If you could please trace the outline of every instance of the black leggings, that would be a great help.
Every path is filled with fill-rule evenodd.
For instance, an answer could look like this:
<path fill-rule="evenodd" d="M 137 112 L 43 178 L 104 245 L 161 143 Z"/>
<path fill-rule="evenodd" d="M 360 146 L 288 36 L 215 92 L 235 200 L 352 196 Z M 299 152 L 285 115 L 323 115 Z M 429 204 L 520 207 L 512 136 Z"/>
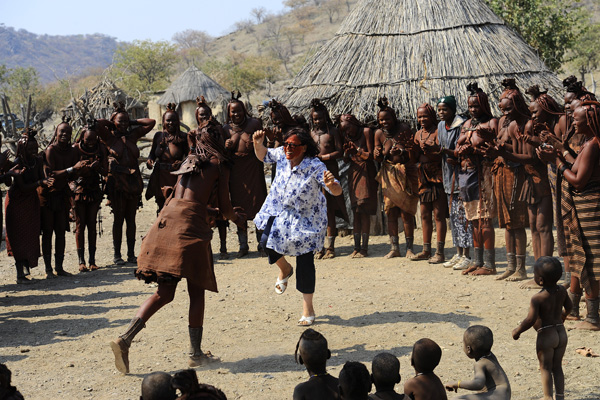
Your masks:
<path fill-rule="evenodd" d="M 316 273 L 314 259 L 314 252 L 309 252 L 296 257 L 296 289 L 300 292 L 306 294 L 311 294 L 315 292 Z M 283 256 L 272 249 L 266 247 L 266 251 L 268 256 L 269 264 L 274 264 Z"/>

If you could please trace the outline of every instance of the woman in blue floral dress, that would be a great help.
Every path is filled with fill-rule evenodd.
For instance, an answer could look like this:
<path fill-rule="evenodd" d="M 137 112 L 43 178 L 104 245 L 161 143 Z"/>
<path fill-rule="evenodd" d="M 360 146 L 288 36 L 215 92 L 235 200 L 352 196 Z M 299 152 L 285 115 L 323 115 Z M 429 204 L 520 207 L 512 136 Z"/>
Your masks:
<path fill-rule="evenodd" d="M 264 147 L 265 131 L 256 131 L 253 136 L 255 154 L 263 163 L 276 164 L 277 173 L 266 200 L 254 220 L 256 228 L 264 231 L 261 242 L 266 249 L 270 264 L 276 264 L 280 270 L 275 286 L 276 293 L 281 294 L 286 290 L 289 278 L 293 273 L 293 268 L 284 256 L 296 256 L 296 288 L 303 294 L 303 313 L 298 325 L 309 326 L 314 322 L 315 316 L 313 305 L 313 298 L 316 277 L 314 259 L 314 252 L 322 249 L 327 225 L 327 216 L 326 199 L 320 189 L 324 188 L 333 195 L 339 195 L 343 192 L 340 184 L 316 156 L 319 152 L 318 147 L 307 131 L 301 128 L 295 128 L 285 133 L 283 147 L 273 148 Z"/>

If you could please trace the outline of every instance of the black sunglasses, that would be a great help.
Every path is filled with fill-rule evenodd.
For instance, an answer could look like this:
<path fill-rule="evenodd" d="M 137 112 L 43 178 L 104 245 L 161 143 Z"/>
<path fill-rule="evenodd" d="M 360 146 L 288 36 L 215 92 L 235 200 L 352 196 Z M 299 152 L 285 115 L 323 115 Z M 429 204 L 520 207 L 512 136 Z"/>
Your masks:
<path fill-rule="evenodd" d="M 288 142 L 284 142 L 283 145 L 284 148 L 291 147 L 289 148 L 294 149 L 298 147 L 303 146 L 302 144 L 296 144 Z"/>

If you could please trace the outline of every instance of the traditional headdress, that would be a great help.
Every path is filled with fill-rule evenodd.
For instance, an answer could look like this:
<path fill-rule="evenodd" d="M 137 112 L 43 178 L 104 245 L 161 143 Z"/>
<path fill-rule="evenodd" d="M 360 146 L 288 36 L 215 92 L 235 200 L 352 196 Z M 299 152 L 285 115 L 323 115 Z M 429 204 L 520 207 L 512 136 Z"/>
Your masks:
<path fill-rule="evenodd" d="M 418 107 L 417 111 L 418 113 L 418 110 L 425 110 L 428 115 L 433 119 L 433 121 L 437 122 L 437 114 L 433 107 L 429 104 L 428 103 L 424 103 Z"/>
<path fill-rule="evenodd" d="M 387 96 L 386 98 L 385 96 L 378 99 L 378 103 L 377 104 L 379 108 L 378 114 L 385 111 L 391 113 L 395 122 L 397 123 L 398 121 L 396 113 L 394 109 L 390 107 L 388 101 Z"/>
<path fill-rule="evenodd" d="M 275 99 L 273 99 L 267 104 L 273 113 L 277 114 L 281 117 L 282 123 L 286 126 L 298 126 L 298 122 L 292 117 L 288 109 L 281 103 Z"/>
<path fill-rule="evenodd" d="M 539 85 L 535 85 L 530 87 L 526 90 L 526 94 L 530 95 L 532 102 L 536 102 L 540 107 L 545 112 L 554 116 L 558 116 L 564 114 L 563 110 L 561 108 L 557 102 L 545 91 L 540 91 Z"/>
<path fill-rule="evenodd" d="M 505 88 L 500 97 L 500 102 L 504 99 L 510 100 L 518 113 L 525 117 L 530 118 L 531 114 L 526 103 L 524 98 L 520 90 L 516 85 L 516 82 L 514 78 L 507 78 L 502 81 L 502 84 Z"/>
<path fill-rule="evenodd" d="M 311 102 L 311 112 L 319 112 L 323 113 L 326 119 L 328 125 L 333 125 L 329 112 L 326 106 L 322 103 L 321 103 L 320 99 L 314 98 Z"/>
<path fill-rule="evenodd" d="M 483 111 L 489 118 L 494 118 L 490 108 L 489 99 L 486 93 L 479 87 L 477 82 L 473 82 L 467 85 L 467 89 L 470 93 L 469 98 L 476 98 L 480 107 Z"/>
<path fill-rule="evenodd" d="M 242 96 L 240 92 L 238 90 L 237 95 L 233 90 L 231 93 L 231 98 L 228 103 L 227 108 L 227 114 L 228 122 L 231 123 L 230 116 L 230 109 L 233 104 L 241 104 L 243 108 L 244 112 L 245 118 L 249 118 L 250 116 L 243 101 L 239 100 Z"/>
<path fill-rule="evenodd" d="M 577 80 L 575 76 L 571 75 L 563 80 L 563 85 L 568 93 L 574 93 L 576 97 L 580 100 L 585 101 L 587 100 L 592 101 L 596 101 L 596 95 L 590 92 L 584 87 L 582 82 Z"/>
<path fill-rule="evenodd" d="M 128 115 L 128 113 L 123 102 L 121 102 L 115 103 L 117 102 L 113 103 L 113 111 L 110 117 L 110 121 L 114 121 L 114 120 L 118 114 L 124 114 Z"/>

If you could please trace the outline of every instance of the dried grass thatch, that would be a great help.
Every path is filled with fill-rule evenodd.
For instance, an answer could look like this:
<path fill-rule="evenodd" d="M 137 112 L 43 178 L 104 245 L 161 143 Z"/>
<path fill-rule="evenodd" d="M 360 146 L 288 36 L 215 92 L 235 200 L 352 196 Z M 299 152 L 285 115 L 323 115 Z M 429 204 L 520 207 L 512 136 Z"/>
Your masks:
<path fill-rule="evenodd" d="M 164 107 L 169 103 L 180 104 L 187 101 L 195 101 L 198 96 L 203 95 L 209 103 L 217 103 L 222 101 L 228 97 L 230 93 L 195 66 L 190 66 L 180 77 L 175 80 L 165 92 L 156 102 Z"/>
<path fill-rule="evenodd" d="M 86 118 L 93 117 L 97 119 L 108 119 L 114 110 L 113 103 L 123 102 L 131 118 L 136 119 L 141 118 L 145 116 L 145 107 L 140 101 L 128 95 L 123 90 L 119 88 L 109 79 L 104 77 L 100 83 L 91 89 L 85 91 L 84 95 L 77 99 L 72 99 L 71 103 L 62 110 L 65 114 L 73 119 L 72 124 L 75 130 L 86 124 Z"/>
<path fill-rule="evenodd" d="M 424 102 L 432 103 L 444 95 L 456 95 L 460 112 L 466 111 L 468 83 L 475 81 L 490 95 L 490 100 L 497 113 L 496 103 L 502 90 L 500 82 L 507 77 L 514 77 L 521 90 L 536 84 L 549 90 L 552 96 L 561 97 L 562 86 L 558 77 L 545 66 L 532 48 L 480 0 L 365 0 L 360 2 L 343 22 L 337 34 L 322 47 L 306 64 L 294 80 L 282 100 L 297 113 L 308 110 L 311 99 L 320 98 L 329 107 L 332 114 L 350 112 L 363 119 L 376 113 L 378 98 L 385 95 L 401 117 L 410 120 L 415 119 L 417 107 Z"/>

